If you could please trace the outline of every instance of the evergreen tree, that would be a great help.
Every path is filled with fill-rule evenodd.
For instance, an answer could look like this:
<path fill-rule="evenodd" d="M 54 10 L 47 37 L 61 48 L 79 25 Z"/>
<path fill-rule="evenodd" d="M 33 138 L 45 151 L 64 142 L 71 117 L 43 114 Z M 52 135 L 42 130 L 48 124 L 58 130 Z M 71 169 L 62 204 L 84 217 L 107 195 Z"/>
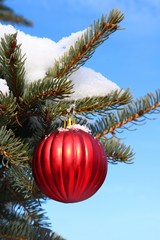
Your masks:
<path fill-rule="evenodd" d="M 9 22 L 18 24 L 22 24 L 27 26 L 31 26 L 32 24 L 32 22 L 21 16 L 16 14 L 13 10 L 4 4 L 4 0 L 0 0 L 0 20 L 2 20 L 6 22 Z"/>
<path fill-rule="evenodd" d="M 73 88 L 72 81 L 69 80 L 69 76 L 91 58 L 95 51 L 111 34 L 120 29 L 119 24 L 123 19 L 125 15 L 117 10 L 112 10 L 107 16 L 103 16 L 93 24 L 70 49 L 70 50 L 61 57 L 52 68 L 48 70 L 45 77 L 36 82 L 30 84 L 26 84 L 25 77 L 25 57 L 21 52 L 21 46 L 17 44 L 17 34 L 6 35 L 1 41 L 0 46 L 0 75 L 1 79 L 5 79 L 9 88 L 9 94 L 0 93 L 0 239 L 5 240 L 9 239 L 16 240 L 22 239 L 27 240 L 50 239 L 59 240 L 64 239 L 57 235 L 49 229 L 50 225 L 41 204 L 47 200 L 46 196 L 39 190 L 34 180 L 32 173 L 32 161 L 34 151 L 39 141 L 52 131 L 63 126 L 63 120 L 68 114 L 68 106 L 74 106 L 76 122 L 82 124 L 87 124 L 91 130 L 93 135 L 101 142 L 105 150 L 107 158 L 110 163 L 116 163 L 121 162 L 128 163 L 132 162 L 134 155 L 130 147 L 125 145 L 121 140 L 115 137 L 118 129 L 122 128 L 129 129 L 128 123 L 136 124 L 149 113 L 154 113 L 160 105 L 160 92 L 150 93 L 139 99 L 134 100 L 129 90 L 121 91 L 115 91 L 105 96 L 93 97 L 88 97 L 74 101 L 69 98 Z M 91 119 L 96 119 L 97 122 L 87 121 Z"/>

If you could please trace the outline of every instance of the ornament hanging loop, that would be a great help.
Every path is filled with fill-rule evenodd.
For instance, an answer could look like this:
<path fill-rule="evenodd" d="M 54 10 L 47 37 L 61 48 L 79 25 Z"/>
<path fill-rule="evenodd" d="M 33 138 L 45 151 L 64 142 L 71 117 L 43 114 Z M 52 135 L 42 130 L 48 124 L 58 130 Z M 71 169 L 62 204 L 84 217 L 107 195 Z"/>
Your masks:
<path fill-rule="evenodd" d="M 71 126 L 75 124 L 76 124 L 76 120 L 74 119 L 75 109 L 75 103 L 74 103 L 67 109 L 68 115 L 67 113 L 68 117 L 64 120 L 64 124 L 63 127 L 66 128 Z"/>

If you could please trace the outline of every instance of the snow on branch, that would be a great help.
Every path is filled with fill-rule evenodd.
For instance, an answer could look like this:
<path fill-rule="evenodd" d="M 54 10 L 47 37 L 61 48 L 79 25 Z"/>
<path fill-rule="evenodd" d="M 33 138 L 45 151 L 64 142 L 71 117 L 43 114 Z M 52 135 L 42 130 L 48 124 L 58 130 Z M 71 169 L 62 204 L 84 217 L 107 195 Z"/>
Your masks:
<path fill-rule="evenodd" d="M 26 59 L 24 67 L 25 67 L 25 84 L 28 85 L 41 79 L 45 78 L 47 73 L 62 56 L 69 51 L 69 50 L 83 35 L 86 30 L 80 31 L 72 34 L 68 37 L 65 37 L 56 43 L 50 39 L 46 38 L 40 38 L 35 36 L 31 36 L 23 32 L 16 29 L 10 25 L 0 25 L 0 39 L 4 38 L 4 34 L 12 34 L 17 32 L 17 43 L 21 45 L 21 50 Z M 89 68 L 85 67 L 80 67 L 79 69 L 72 73 L 69 77 L 70 80 L 72 80 L 74 86 L 73 90 L 74 92 L 71 96 L 72 99 L 78 99 L 87 97 L 100 96 L 104 96 L 109 93 L 116 90 L 120 91 L 120 88 L 116 84 L 109 80 L 101 74 Z M 0 74 L 0 89 L 4 94 L 9 92 L 6 82 L 3 78 L 3 75 Z M 112 22 L 111 26 L 107 26 L 111 32 L 115 26 L 114 19 L 111 19 Z M 0 70 L 4 66 L 0 66 Z"/>

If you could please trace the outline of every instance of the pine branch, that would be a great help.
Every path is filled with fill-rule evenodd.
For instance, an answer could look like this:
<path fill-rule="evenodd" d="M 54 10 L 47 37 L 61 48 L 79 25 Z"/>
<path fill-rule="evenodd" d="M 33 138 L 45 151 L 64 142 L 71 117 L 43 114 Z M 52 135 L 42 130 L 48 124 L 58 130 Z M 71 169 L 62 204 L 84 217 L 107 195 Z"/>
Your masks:
<path fill-rule="evenodd" d="M 46 135 L 53 131 L 59 127 L 63 127 L 63 121 L 67 114 L 73 114 L 77 124 L 87 124 L 87 119 L 95 118 L 98 114 L 102 116 L 107 114 L 106 112 L 116 109 L 121 109 L 122 106 L 131 101 L 131 96 L 128 89 L 125 91 L 120 92 L 116 91 L 111 93 L 103 97 L 98 97 L 86 98 L 75 101 L 74 100 L 70 100 L 61 101 L 57 103 L 52 101 L 47 101 L 47 103 L 41 106 L 40 114 L 37 114 L 37 116 L 31 117 L 29 126 L 28 124 L 26 128 L 32 129 L 32 135 L 31 135 L 33 143 L 31 144 L 34 146 Z"/>
<path fill-rule="evenodd" d="M 89 97 L 75 101 L 74 100 L 75 108 L 75 112 L 79 114 L 80 113 L 90 113 L 94 115 L 100 114 L 101 115 L 106 114 L 107 111 L 109 111 L 120 108 L 124 105 L 130 102 L 132 98 L 131 94 L 129 93 L 129 89 L 125 90 L 127 91 L 119 91 L 117 90 L 110 93 L 103 97 L 95 97 L 89 98 Z M 70 105 L 70 104 L 71 103 L 67 104 Z"/>
<path fill-rule="evenodd" d="M 8 223 L 10 221 L 15 221 L 13 220 L 18 219 L 18 217 L 16 213 L 16 204 L 12 203 L 11 204 L 11 199 L 10 202 L 4 203 L 6 202 L 1 203 L 3 202 L 0 202 L 0 213 L 1 219 L 0 217 L 1 221 L 3 218 L 3 222 Z"/>
<path fill-rule="evenodd" d="M 58 79 L 56 80 L 52 78 L 47 78 L 49 79 L 45 79 L 37 81 L 28 85 L 25 90 L 23 96 L 19 105 L 20 107 L 17 113 L 17 118 L 22 124 L 20 123 L 21 126 L 25 120 L 30 118 L 32 116 L 36 115 L 41 115 L 42 113 L 42 107 L 45 103 L 46 100 L 50 100 L 56 103 L 64 98 L 65 98 L 72 93 L 72 86 L 71 81 L 63 79 Z M 13 123 L 11 124 L 15 124 L 15 119 L 13 119 Z"/>
<path fill-rule="evenodd" d="M 16 115 L 15 111 L 17 106 L 16 105 L 16 101 L 12 94 L 7 95 L 5 96 L 0 90 L 0 126 L 4 125 L 8 125 L 10 123 L 11 119 L 16 117 Z"/>
<path fill-rule="evenodd" d="M 1 228 L 0 235 L 0 239 L 3 240 L 40 240 L 44 239 L 51 240 L 65 240 L 65 239 L 59 236 L 50 230 L 46 228 L 39 228 L 28 224 L 27 220 L 25 218 L 25 222 L 24 220 L 18 221 L 10 221 L 10 222 L 6 224 L 0 223 L 0 230 Z"/>
<path fill-rule="evenodd" d="M 14 184 L 12 184 L 10 176 L 5 178 L 4 183 L 6 185 L 7 189 L 9 192 L 10 198 L 9 203 L 12 199 L 12 203 L 10 203 L 12 208 L 11 210 L 10 208 L 10 213 L 11 217 L 7 216 L 11 219 L 13 214 L 15 214 L 14 220 L 27 220 L 28 224 L 39 227 L 48 227 L 51 225 L 48 223 L 48 219 L 45 215 L 45 213 L 41 206 L 42 200 L 44 199 L 38 200 L 40 199 L 37 200 L 33 198 L 25 199 L 23 196 L 22 192 L 19 192 L 17 188 L 15 189 L 12 185 Z M 3 205 L 7 203 L 8 202 L 4 202 Z"/>
<path fill-rule="evenodd" d="M 0 64 L 0 79 L 4 79 L 2 67 Z"/>
<path fill-rule="evenodd" d="M 0 236 L 1 240 L 27 240 L 27 238 L 24 238 L 20 236 L 21 237 L 16 236 L 13 236 L 9 234 L 1 234 L 0 232 Z M 1 228 L 3 231 L 3 224 Z M 10 226 L 9 225 L 9 227 L 10 227 Z"/>
<path fill-rule="evenodd" d="M 74 112 L 75 116 L 81 114 L 85 115 L 86 117 L 89 115 L 94 117 L 98 115 L 96 114 L 102 115 L 106 115 L 106 112 L 117 109 L 121 109 L 122 106 L 132 101 L 132 96 L 129 91 L 129 89 L 128 89 L 124 91 L 119 91 L 117 90 L 110 93 L 103 97 L 99 96 L 95 97 L 87 97 L 82 99 L 74 100 L 70 100 L 60 101 L 60 102 L 55 104 L 55 103 L 50 102 L 44 107 L 49 110 L 52 120 L 55 120 L 55 116 L 56 117 L 64 116 L 67 115 L 69 111 L 70 113 Z"/>
<path fill-rule="evenodd" d="M 7 160 L 7 164 L 13 164 L 17 166 L 25 162 L 26 163 L 28 163 L 30 160 L 30 149 L 28 145 L 28 144 L 23 143 L 23 142 L 20 138 L 16 138 L 12 130 L 6 130 L 6 127 L 1 127 L 0 130 L 0 155 L 1 155 L 5 156 Z"/>
<path fill-rule="evenodd" d="M 62 56 L 59 60 L 55 62 L 54 67 L 49 70 L 47 74 L 47 76 L 51 76 L 55 78 L 61 78 L 65 77 L 66 78 L 70 76 L 72 72 L 76 70 L 86 62 L 93 54 L 96 48 L 101 45 L 104 41 L 108 39 L 111 34 L 120 29 L 118 25 L 123 19 L 124 17 L 123 13 L 122 13 L 116 9 L 116 10 L 112 9 L 114 10 L 110 11 L 109 16 L 104 16 L 99 20 L 95 21 L 94 26 L 91 25 L 82 35 L 81 38 L 77 39 L 76 43 L 72 46 L 70 47 L 69 51 Z"/>
<path fill-rule="evenodd" d="M 27 87 L 24 93 L 23 98 L 24 102 L 29 106 L 35 105 L 38 101 L 51 100 L 57 101 L 58 99 L 62 99 L 66 97 L 70 94 L 72 93 L 71 90 L 73 85 L 70 83 L 72 82 L 66 79 L 64 80 L 60 79 L 46 78 L 45 79 L 34 82 L 27 86 Z"/>
<path fill-rule="evenodd" d="M 13 10 L 7 6 L 5 4 L 4 6 L 4 1 L 2 0 L 0 0 L 0 18 L 2 21 L 15 23 L 20 24 L 22 24 L 28 26 L 32 26 L 32 22 L 19 15 L 15 14 Z"/>
<path fill-rule="evenodd" d="M 93 132 L 96 137 L 96 138 L 100 138 L 105 135 L 109 133 L 114 133 L 115 129 L 121 128 L 128 123 L 136 124 L 137 125 L 139 123 L 140 119 L 145 119 L 147 114 L 152 113 L 156 113 L 157 110 L 160 106 L 160 90 L 157 90 L 155 94 L 151 93 L 148 94 L 142 98 L 132 102 L 130 104 L 126 105 L 124 109 L 113 113 L 107 116 L 96 122 L 96 124 L 91 126 Z M 129 126 L 124 128 L 129 130 Z"/>
<path fill-rule="evenodd" d="M 38 188 L 33 179 L 33 178 L 31 170 L 30 168 L 30 172 L 27 167 L 25 168 L 24 165 L 16 167 L 14 166 L 8 167 L 0 167 L 0 173 L 1 171 L 0 180 L 0 216 L 4 209 L 5 204 L 10 204 L 11 202 L 14 208 L 14 204 L 16 204 L 16 209 L 18 203 L 20 207 L 20 202 L 25 203 L 21 205 L 23 206 L 27 201 L 32 201 L 34 206 L 35 202 L 37 204 L 39 204 L 46 199 L 44 195 Z M 39 222 L 41 221 L 41 223 L 46 224 L 44 221 L 45 219 L 44 217 L 42 220 L 38 220 Z M 8 216 L 11 221 L 12 216 L 8 215 Z M 43 209 L 41 210 L 40 205 L 38 205 L 41 212 Z M 32 205 L 30 205 L 31 210 L 29 211 L 32 211 Z M 15 190 L 13 191 L 9 190 L 11 189 Z M 14 191 L 17 194 L 13 194 Z M 16 174 L 20 173 L 20 175 Z M 20 199 L 20 201 L 17 200 Z M 12 218 L 15 219 L 15 217 Z M 24 174 L 25 176 L 22 175 Z"/>
<path fill-rule="evenodd" d="M 59 236 L 55 233 L 48 229 L 47 226 L 45 227 L 36 223 L 32 221 L 31 222 L 30 216 L 26 215 L 26 211 L 25 213 L 22 208 L 16 203 L 10 201 L 10 202 L 6 204 L 1 204 L 0 202 L 0 217 L 1 215 L 0 222 L 0 239 L 5 239 L 3 240 L 10 239 L 17 239 L 38 240 L 44 239 L 51 240 L 64 240 L 63 238 Z M 35 213 L 37 214 L 38 209 L 37 208 L 33 203 L 32 208 L 32 214 Z M 39 217 L 43 219 L 43 215 L 42 217 L 39 211 Z M 12 193 L 13 189 L 12 188 L 11 195 L 12 197 L 13 191 Z"/>
<path fill-rule="evenodd" d="M 45 197 L 43 195 L 36 186 L 34 180 L 32 173 L 32 170 L 30 166 L 27 166 L 27 164 L 21 164 L 21 166 L 18 166 L 18 167 L 14 165 L 8 168 L 6 172 L 8 180 L 11 184 L 15 191 L 21 193 L 23 196 L 24 200 L 26 200 L 34 198 L 41 198 Z"/>
<path fill-rule="evenodd" d="M 7 178 L 7 180 L 10 184 L 12 188 L 16 192 L 19 194 L 21 194 L 21 200 L 24 200 L 24 202 L 31 201 L 31 199 L 34 203 L 36 198 L 37 200 L 38 198 L 38 203 L 42 202 L 39 199 L 44 200 L 45 198 L 44 194 L 40 191 L 35 182 L 34 179 L 32 172 L 32 167 L 30 165 L 24 164 L 23 163 L 17 167 L 16 165 L 8 166 L 8 168 L 6 167 L 3 171 L 5 172 L 4 177 L 5 175 L 4 183 L 6 178 Z M 0 202 L 2 201 L 7 202 L 7 197 L 8 195 L 6 191 L 7 190 L 1 189 L 1 191 L 5 191 L 6 192 L 5 197 L 4 199 L 3 196 L 0 196 Z M 9 197 L 9 202 L 11 199 L 11 197 Z M 3 177 L 2 180 L 3 182 Z"/>
<path fill-rule="evenodd" d="M 2 66 L 2 70 L 3 76 L 6 81 L 10 91 L 12 91 L 17 100 L 17 102 L 19 102 L 19 98 L 23 95 L 25 81 L 24 80 L 25 70 L 24 65 L 25 61 L 24 56 L 21 52 L 20 45 L 17 45 L 17 39 L 16 41 L 17 33 L 9 35 L 5 35 L 5 37 L 1 39 L 0 52 L 0 65 Z"/>
<path fill-rule="evenodd" d="M 105 150 L 106 155 L 108 159 L 108 162 L 113 163 L 123 162 L 128 163 L 132 163 L 132 162 L 134 155 L 134 154 L 131 149 L 130 146 L 125 146 L 124 143 L 121 143 L 120 140 L 114 137 L 107 139 L 106 137 L 102 137 L 101 140 L 101 142 Z"/>

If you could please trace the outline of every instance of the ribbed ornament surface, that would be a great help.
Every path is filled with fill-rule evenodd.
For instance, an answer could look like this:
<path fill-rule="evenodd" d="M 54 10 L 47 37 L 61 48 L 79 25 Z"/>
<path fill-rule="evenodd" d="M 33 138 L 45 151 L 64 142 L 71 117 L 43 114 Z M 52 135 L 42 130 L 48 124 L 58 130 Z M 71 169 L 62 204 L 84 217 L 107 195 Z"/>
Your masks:
<path fill-rule="evenodd" d="M 80 129 L 66 129 L 68 130 L 55 131 L 40 142 L 35 151 L 33 159 L 33 174 L 36 182 L 38 186 L 44 194 L 50 198 L 60 202 L 69 203 L 77 202 L 82 201 L 92 196 L 100 188 L 104 181 L 107 173 L 107 161 L 104 150 L 101 144 L 90 134 Z"/>

